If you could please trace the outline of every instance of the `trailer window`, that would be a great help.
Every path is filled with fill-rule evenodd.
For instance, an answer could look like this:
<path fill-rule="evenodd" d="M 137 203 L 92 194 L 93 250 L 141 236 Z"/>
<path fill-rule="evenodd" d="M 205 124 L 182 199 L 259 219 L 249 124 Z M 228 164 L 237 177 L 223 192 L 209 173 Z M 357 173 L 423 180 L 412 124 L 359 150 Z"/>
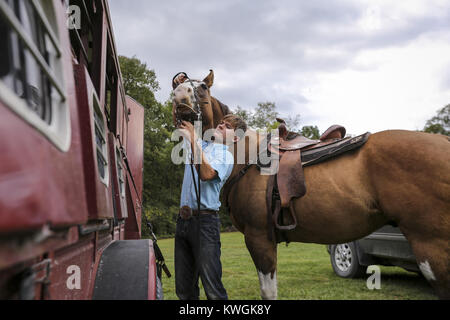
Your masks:
<path fill-rule="evenodd" d="M 3 19 L 0 19 L 0 78 L 3 78 L 9 74 L 11 69 L 10 52 L 10 39 L 9 41 L 10 33 L 10 29 L 9 27 Z"/>
<path fill-rule="evenodd" d="M 106 61 L 105 84 L 105 104 L 104 108 L 107 119 L 108 128 L 111 132 L 116 133 L 116 117 L 117 119 L 116 110 L 116 103 L 117 87 L 116 78 L 117 72 L 115 66 L 113 52 L 108 42 L 107 49 Z"/>
<path fill-rule="evenodd" d="M 119 191 L 122 198 L 126 197 L 125 196 L 125 190 L 124 173 L 124 169 L 123 169 L 121 153 L 117 148 L 116 150 L 116 154 L 117 172 L 119 188 Z"/>
<path fill-rule="evenodd" d="M 55 10 L 51 1 L 41 0 L 0 0 L 0 100 L 13 111 L 46 136 L 62 151 L 67 151 L 70 144 L 70 122 L 62 71 L 61 51 L 56 24 Z"/>
<path fill-rule="evenodd" d="M 108 160 L 107 162 L 108 156 L 107 151 L 105 122 L 101 111 L 99 101 L 98 103 L 98 98 L 94 95 L 93 113 L 94 117 L 94 133 L 96 145 L 96 152 L 98 171 L 101 180 L 104 184 L 108 186 L 109 181 Z"/>

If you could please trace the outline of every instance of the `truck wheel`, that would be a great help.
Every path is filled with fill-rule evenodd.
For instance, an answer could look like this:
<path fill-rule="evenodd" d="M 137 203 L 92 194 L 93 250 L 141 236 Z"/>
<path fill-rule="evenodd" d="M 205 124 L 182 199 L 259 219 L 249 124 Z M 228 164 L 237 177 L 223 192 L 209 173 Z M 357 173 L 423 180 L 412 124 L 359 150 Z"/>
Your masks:
<path fill-rule="evenodd" d="M 359 264 L 357 251 L 354 241 L 349 243 L 340 244 L 336 245 L 332 245 L 330 251 L 330 256 L 332 267 L 335 273 L 339 276 L 345 278 L 355 278 L 363 276 L 366 273 L 367 267 Z"/>

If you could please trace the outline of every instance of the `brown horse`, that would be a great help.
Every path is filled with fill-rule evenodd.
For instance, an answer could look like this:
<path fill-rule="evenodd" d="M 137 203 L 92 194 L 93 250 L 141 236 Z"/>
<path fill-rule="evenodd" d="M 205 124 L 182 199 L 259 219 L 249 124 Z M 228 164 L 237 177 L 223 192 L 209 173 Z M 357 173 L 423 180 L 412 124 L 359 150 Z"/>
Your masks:
<path fill-rule="evenodd" d="M 362 238 L 388 223 L 396 223 L 405 235 L 412 247 L 422 273 L 436 290 L 439 298 L 450 299 L 450 142 L 448 137 L 424 133 L 404 131 L 384 131 L 372 135 L 363 147 L 322 163 L 304 169 L 307 192 L 305 196 L 294 201 L 295 214 L 298 224 L 294 230 L 285 232 L 286 241 L 325 244 L 335 244 L 349 242 Z M 245 242 L 257 269 L 260 282 L 261 295 L 263 299 L 275 299 L 277 295 L 276 269 L 277 265 L 277 241 L 270 241 L 267 235 L 267 219 L 266 196 L 268 176 L 262 175 L 254 165 L 227 193 L 233 225 L 245 235 Z M 248 130 L 246 139 L 242 139 L 239 143 L 252 144 L 262 140 L 258 133 Z M 246 164 L 236 164 L 228 181 L 232 180 Z M 246 145 L 247 160 L 256 160 L 248 158 L 248 148 Z"/>
<path fill-rule="evenodd" d="M 294 200 L 293 205 L 298 224 L 295 229 L 285 232 L 286 241 L 325 244 L 335 244 L 348 242 L 362 238 L 388 223 L 397 223 L 411 245 L 422 273 L 436 290 L 439 298 L 450 299 L 450 142 L 448 137 L 417 132 L 403 131 L 385 131 L 371 135 L 363 147 L 316 165 L 304 168 L 307 193 L 302 198 Z M 277 243 L 274 237 L 268 237 L 268 224 L 266 202 L 266 193 L 269 176 L 263 174 L 253 165 L 242 178 L 230 187 L 225 184 L 226 198 L 234 226 L 244 234 L 247 247 L 256 266 L 260 282 L 261 295 L 263 299 L 277 299 Z M 210 96 L 209 89 L 213 83 L 213 71 L 203 81 L 207 88 L 199 84 L 199 95 L 202 100 L 204 127 L 208 129 L 216 126 L 225 113 L 219 102 Z M 236 150 L 245 150 L 245 160 L 256 162 L 249 150 L 250 145 L 259 145 L 265 136 L 248 129 L 245 139 L 241 139 L 235 146 L 235 166 L 227 183 L 233 180 L 246 165 L 238 162 Z M 174 100 L 174 109 L 178 103 L 192 103 L 187 85 L 184 95 L 180 93 Z"/>

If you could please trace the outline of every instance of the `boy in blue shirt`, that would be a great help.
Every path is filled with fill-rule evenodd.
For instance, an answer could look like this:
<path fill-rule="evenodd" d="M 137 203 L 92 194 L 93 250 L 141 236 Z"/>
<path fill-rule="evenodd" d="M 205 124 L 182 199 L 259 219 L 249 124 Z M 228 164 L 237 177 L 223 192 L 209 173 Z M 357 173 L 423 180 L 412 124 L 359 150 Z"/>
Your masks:
<path fill-rule="evenodd" d="M 197 137 L 193 125 L 183 120 L 179 128 L 183 137 L 190 147 L 194 159 L 201 159 L 201 165 L 195 165 L 195 170 L 190 164 L 186 163 L 181 195 L 180 208 L 180 214 L 177 220 L 175 240 L 175 268 L 176 294 L 182 300 L 199 300 L 198 278 L 200 277 L 208 300 L 224 300 L 229 298 L 222 283 L 222 266 L 220 260 L 221 251 L 220 234 L 220 221 L 218 212 L 221 204 L 219 200 L 221 189 L 232 172 L 234 161 L 234 157 L 228 149 L 241 138 L 247 127 L 246 123 L 236 115 L 226 115 L 214 132 L 214 142 L 204 141 Z M 198 173 L 200 177 L 200 211 L 198 211 L 197 192 Z"/>

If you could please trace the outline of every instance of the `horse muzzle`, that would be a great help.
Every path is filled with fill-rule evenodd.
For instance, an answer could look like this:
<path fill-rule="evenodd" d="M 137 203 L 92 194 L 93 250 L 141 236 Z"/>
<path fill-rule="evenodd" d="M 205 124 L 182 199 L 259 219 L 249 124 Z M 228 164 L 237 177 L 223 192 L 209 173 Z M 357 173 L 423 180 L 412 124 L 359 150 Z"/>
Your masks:
<path fill-rule="evenodd" d="M 185 102 L 178 102 L 174 100 L 173 102 L 174 104 L 174 108 L 173 110 L 175 118 L 177 122 L 177 124 L 180 124 L 182 120 L 183 121 L 187 121 L 192 123 L 193 124 L 194 122 L 199 120 L 199 113 L 194 110 L 191 105 Z"/>

